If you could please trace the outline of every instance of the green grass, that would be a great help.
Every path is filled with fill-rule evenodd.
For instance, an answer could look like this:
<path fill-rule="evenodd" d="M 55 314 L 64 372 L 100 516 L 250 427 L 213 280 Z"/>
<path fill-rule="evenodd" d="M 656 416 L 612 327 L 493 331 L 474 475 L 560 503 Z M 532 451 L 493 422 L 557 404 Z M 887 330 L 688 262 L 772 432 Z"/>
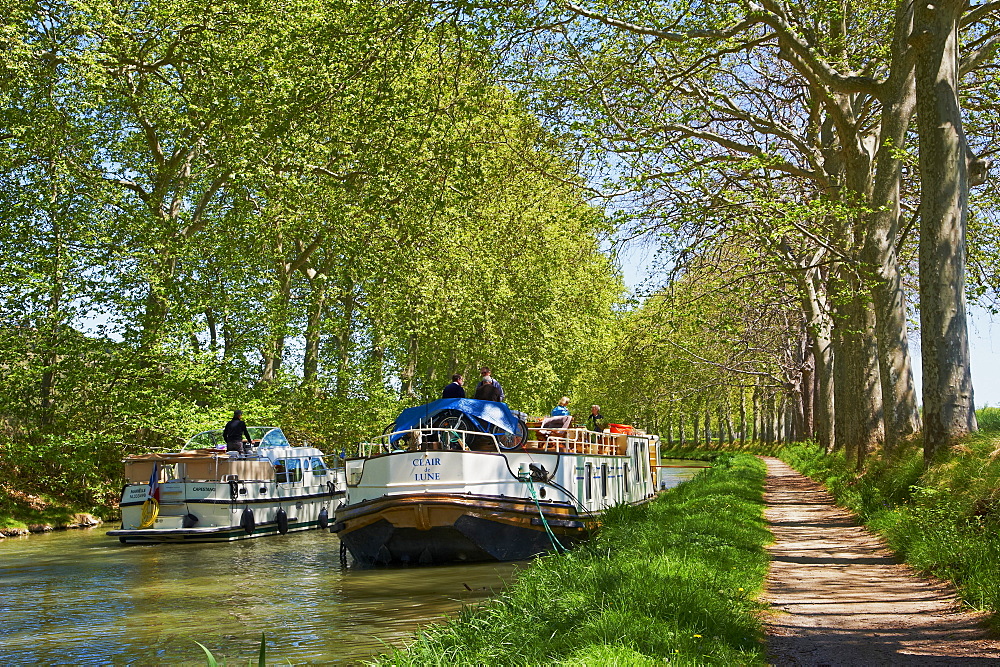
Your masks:
<path fill-rule="evenodd" d="M 871 457 L 861 475 L 850 469 L 840 452 L 826 457 L 815 446 L 795 445 L 784 448 L 781 457 L 798 470 L 824 483 L 840 504 L 854 511 L 867 526 L 882 535 L 894 551 L 919 571 L 952 581 L 958 588 L 963 600 L 973 608 L 990 613 L 993 629 L 1000 630 L 1000 470 L 1000 457 L 992 455 L 1000 444 L 998 434 L 985 431 L 969 437 L 962 444 L 952 448 L 948 455 L 925 470 L 921 450 L 912 445 L 890 459 Z"/>
<path fill-rule="evenodd" d="M 75 514 L 90 511 L 71 507 L 67 504 L 45 496 L 34 496 L 9 489 L 0 483 L 0 531 L 12 529 L 24 529 L 33 524 L 47 524 L 57 527 L 69 525 L 73 520 Z"/>
<path fill-rule="evenodd" d="M 715 454 L 713 468 L 642 507 L 615 507 L 606 514 L 603 527 L 593 540 L 564 555 L 547 555 L 534 560 L 499 597 L 480 606 L 465 609 L 458 618 L 421 631 L 407 650 L 396 650 L 371 664 L 385 665 L 594 665 L 695 664 L 764 665 L 759 616 L 762 606 L 757 600 L 769 562 L 763 546 L 772 540 L 762 516 L 763 463 L 746 454 Z"/>

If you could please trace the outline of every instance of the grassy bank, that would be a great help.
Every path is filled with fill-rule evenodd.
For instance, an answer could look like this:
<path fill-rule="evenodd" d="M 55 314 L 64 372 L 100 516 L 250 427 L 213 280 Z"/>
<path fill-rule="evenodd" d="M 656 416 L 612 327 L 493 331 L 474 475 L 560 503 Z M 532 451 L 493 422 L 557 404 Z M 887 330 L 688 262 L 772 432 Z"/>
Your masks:
<path fill-rule="evenodd" d="M 811 445 L 791 445 L 782 450 L 781 458 L 800 471 L 825 484 L 838 503 L 853 510 L 867 526 L 884 536 L 891 548 L 916 569 L 954 582 L 965 602 L 974 608 L 992 613 L 991 626 L 1000 631 L 1000 520 L 1000 458 L 997 454 L 1000 437 L 996 431 L 983 431 L 950 450 L 946 456 L 925 470 L 920 449 L 912 445 L 890 459 L 871 457 L 862 475 L 854 472 L 840 453 L 827 456 Z"/>
<path fill-rule="evenodd" d="M 674 664 L 763 664 L 758 597 L 769 562 L 762 546 L 771 540 L 762 516 L 763 463 L 748 455 L 719 454 L 714 459 L 715 467 L 641 508 L 616 507 L 607 514 L 604 527 L 592 541 L 564 555 L 549 555 L 533 561 L 501 596 L 479 607 L 465 609 L 457 619 L 421 631 L 406 651 L 394 651 L 373 663 L 381 665 L 471 665 L 586 664 L 627 665 L 662 664 L 665 658 Z"/>
<path fill-rule="evenodd" d="M 50 526 L 54 528 L 73 527 L 80 525 L 82 519 L 85 525 L 95 520 L 83 517 L 96 514 L 94 508 L 73 506 L 72 504 L 43 495 L 26 494 L 0 481 L 0 534 L 23 534 L 34 526 Z"/>

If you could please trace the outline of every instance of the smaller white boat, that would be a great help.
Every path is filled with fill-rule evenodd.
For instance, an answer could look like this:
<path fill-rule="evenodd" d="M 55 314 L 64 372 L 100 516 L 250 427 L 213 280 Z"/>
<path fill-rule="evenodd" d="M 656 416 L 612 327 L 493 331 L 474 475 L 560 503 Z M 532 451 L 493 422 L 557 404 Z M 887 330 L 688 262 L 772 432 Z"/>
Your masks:
<path fill-rule="evenodd" d="M 279 427 L 248 427 L 253 445 L 246 454 L 226 451 L 221 430 L 198 433 L 180 451 L 129 456 L 124 462 L 126 482 L 120 501 L 122 527 L 107 532 L 124 543 L 188 541 L 208 542 L 237 540 L 327 527 L 337 507 L 342 503 L 346 484 L 343 467 L 329 467 L 321 450 L 310 446 L 292 446 Z"/>

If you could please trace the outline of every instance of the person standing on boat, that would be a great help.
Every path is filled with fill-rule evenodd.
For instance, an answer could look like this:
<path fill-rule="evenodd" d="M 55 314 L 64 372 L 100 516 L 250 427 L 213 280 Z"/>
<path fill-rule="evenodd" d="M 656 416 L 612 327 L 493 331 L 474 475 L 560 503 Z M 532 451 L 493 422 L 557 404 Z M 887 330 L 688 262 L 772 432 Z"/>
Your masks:
<path fill-rule="evenodd" d="M 490 367 L 484 366 L 480 368 L 482 379 L 477 385 L 474 395 L 475 399 L 502 402 L 506 398 L 502 387 L 498 381 L 492 377 Z"/>
<path fill-rule="evenodd" d="M 444 387 L 442 395 L 442 398 L 446 399 L 453 398 L 466 398 L 466 393 L 463 386 L 464 382 L 464 377 L 460 374 L 455 373 L 452 377 L 452 382 Z"/>
<path fill-rule="evenodd" d="M 568 397 L 564 396 L 560 398 L 558 403 L 551 412 L 551 416 L 568 416 L 571 414 L 568 407 L 570 400 Z"/>
<path fill-rule="evenodd" d="M 589 431 L 599 432 L 603 432 L 604 428 L 604 418 L 600 411 L 600 407 L 597 405 L 591 405 L 591 413 L 587 421 Z"/>
<path fill-rule="evenodd" d="M 250 446 L 252 439 L 245 424 L 242 420 L 242 410 L 234 410 L 233 419 L 226 424 L 223 431 L 223 437 L 227 446 L 227 451 L 235 451 L 245 455 L 246 450 L 244 445 L 243 438 L 246 437 L 246 449 Z"/>

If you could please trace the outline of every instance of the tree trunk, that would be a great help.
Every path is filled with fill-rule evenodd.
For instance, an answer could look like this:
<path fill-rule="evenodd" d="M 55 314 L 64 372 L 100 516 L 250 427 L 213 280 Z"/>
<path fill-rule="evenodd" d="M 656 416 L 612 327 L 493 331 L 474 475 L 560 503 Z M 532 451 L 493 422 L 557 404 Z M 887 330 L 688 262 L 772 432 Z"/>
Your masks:
<path fill-rule="evenodd" d="M 419 348 L 417 334 L 411 333 L 408 340 L 407 359 L 406 366 L 402 374 L 402 393 L 404 396 L 411 397 L 415 396 L 414 378 L 416 373 L 417 360 L 417 356 Z"/>
<path fill-rule="evenodd" d="M 291 296 L 292 273 L 287 263 L 281 262 L 279 267 L 278 286 L 276 293 L 272 299 L 270 317 L 271 324 L 270 331 L 270 338 L 262 352 L 264 363 L 260 378 L 262 382 L 270 382 L 275 380 L 282 364 L 288 324 L 289 307 Z"/>
<path fill-rule="evenodd" d="M 303 365 L 303 376 L 302 385 L 316 384 L 318 378 L 321 332 L 326 300 L 326 280 L 313 281 L 312 291 L 307 318 L 305 337 L 305 345 Z"/>
<path fill-rule="evenodd" d="M 836 323 L 841 332 L 838 338 L 841 344 L 836 350 L 838 377 L 837 395 L 835 399 L 837 432 L 835 439 L 846 447 L 849 459 L 859 470 L 868 452 L 879 447 L 883 439 L 881 389 L 874 331 L 874 315 L 869 303 L 865 300 L 859 284 L 852 282 L 848 292 L 843 295 L 843 302 L 838 305 Z"/>
<path fill-rule="evenodd" d="M 917 50 L 916 73 L 917 118 L 921 191 L 919 259 L 924 458 L 929 461 L 959 438 L 977 429 L 969 355 L 965 295 L 965 242 L 968 188 L 967 143 L 964 134 L 958 97 L 958 29 L 965 0 L 941 0 L 935 3 L 917 3 L 914 15 L 914 36 Z"/>
<path fill-rule="evenodd" d="M 912 3 L 898 3 L 890 78 L 885 84 L 890 90 L 883 104 L 878 148 L 875 156 L 871 205 L 866 227 L 864 254 L 865 264 L 869 267 L 876 318 L 876 335 L 883 402 L 886 452 L 895 449 L 899 439 L 911 435 L 921 428 L 908 342 L 906 299 L 899 270 L 896 249 L 899 231 L 902 152 L 915 104 L 914 75 L 912 64 L 905 58 L 912 25 Z"/>
<path fill-rule="evenodd" d="M 815 399 L 813 403 L 814 427 L 811 431 L 824 451 L 832 452 L 835 446 L 835 379 L 833 333 L 833 322 L 826 296 L 822 288 L 822 275 L 818 263 L 822 256 L 816 255 L 810 261 L 812 266 L 799 274 L 799 284 L 803 307 L 806 317 L 816 380 Z"/>
<path fill-rule="evenodd" d="M 707 448 L 710 448 L 712 444 L 712 438 L 710 408 L 708 401 L 705 402 L 704 427 L 705 444 Z"/>
<path fill-rule="evenodd" d="M 739 438 L 741 444 L 746 443 L 747 426 L 745 396 L 745 391 L 741 386 L 740 391 L 740 415 Z"/>

